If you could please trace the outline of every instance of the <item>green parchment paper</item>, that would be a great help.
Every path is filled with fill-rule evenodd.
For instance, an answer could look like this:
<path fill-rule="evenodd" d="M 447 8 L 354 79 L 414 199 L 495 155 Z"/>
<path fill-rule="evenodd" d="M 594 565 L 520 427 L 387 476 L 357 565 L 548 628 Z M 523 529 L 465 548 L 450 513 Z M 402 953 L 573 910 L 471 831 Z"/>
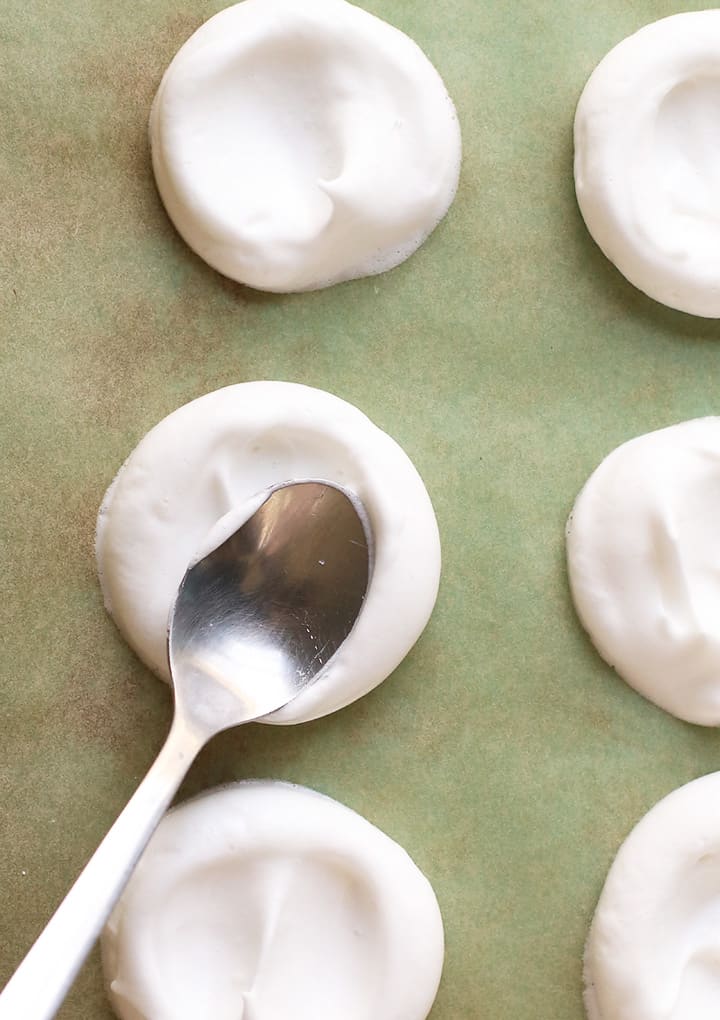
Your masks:
<path fill-rule="evenodd" d="M 139 781 L 165 736 L 170 714 L 169 691 L 136 661 L 104 613 L 93 564 L 94 520 L 104 490 L 132 446 L 163 416 L 194 396 L 230 383 L 255 379 L 293 380 L 325 388 L 356 404 L 403 445 L 424 476 L 438 515 L 444 550 L 443 582 L 436 611 L 424 636 L 392 678 L 358 704 L 316 723 L 292 728 L 249 727 L 214 740 L 193 768 L 181 797 L 229 780 L 261 776 L 305 783 L 353 807 L 400 842 L 432 880 L 442 908 L 447 936 L 446 970 L 431 1020 L 581 1020 L 581 948 L 613 852 L 639 817 L 669 790 L 720 765 L 720 736 L 672 719 L 628 689 L 596 655 L 572 614 L 564 567 L 563 525 L 580 485 L 602 457 L 625 438 L 680 420 L 720 411 L 720 325 L 669 311 L 634 291 L 604 259 L 585 232 L 573 197 L 571 126 L 576 101 L 591 69 L 612 45 L 643 24 L 677 9 L 663 0 L 497 2 L 373 0 L 366 6 L 415 38 L 440 70 L 456 103 L 465 138 L 460 193 L 446 220 L 417 254 L 391 273 L 296 297 L 258 294 L 221 278 L 191 253 L 172 230 L 154 189 L 145 132 L 150 102 L 168 60 L 197 26 L 223 5 L 215 0 L 146 0 L 123 7 L 105 0 L 4 0 L 0 25 L 0 330 L 0 486 L 0 984 L 7 979 Z M 92 955 L 60 1015 L 67 1020 L 108 1020 L 97 953 Z"/>

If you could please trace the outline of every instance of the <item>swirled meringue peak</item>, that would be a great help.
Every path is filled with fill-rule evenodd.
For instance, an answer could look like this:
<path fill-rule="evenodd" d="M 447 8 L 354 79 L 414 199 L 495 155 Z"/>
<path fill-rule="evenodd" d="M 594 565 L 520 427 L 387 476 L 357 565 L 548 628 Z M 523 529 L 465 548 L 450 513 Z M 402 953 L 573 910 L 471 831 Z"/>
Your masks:
<path fill-rule="evenodd" d="M 649 811 L 624 842 L 608 874 L 594 917 L 585 951 L 585 1003 L 589 1020 L 715 1020 L 720 999 L 720 816 L 716 808 L 720 799 L 720 773 L 714 773 L 695 780 L 669 794 Z"/>
<path fill-rule="evenodd" d="M 387 270 L 401 263 L 420 246 L 448 210 L 457 188 L 461 151 L 460 133 L 454 106 L 436 70 L 417 45 L 399 30 L 344 0 L 244 0 L 212 17 L 182 46 L 165 73 L 151 110 L 150 131 L 155 178 L 168 214 L 185 241 L 207 262 L 224 275 L 258 289 L 280 292 L 309 290 Z"/>
<path fill-rule="evenodd" d="M 587 227 L 600 248 L 630 282 L 652 298 L 671 307 L 699 316 L 720 318 L 720 207 L 717 200 L 720 169 L 720 9 L 679 13 L 645 26 L 613 48 L 593 71 L 579 100 L 575 120 L 575 183 L 578 202 Z"/>
<path fill-rule="evenodd" d="M 705 725 L 720 725 L 720 417 L 711 417 L 684 422 L 636 438 L 615 449 L 592 474 L 577 499 L 568 524 L 567 547 L 570 584 L 577 613 L 599 652 L 631 686 L 657 705 L 684 720 Z"/>
<path fill-rule="evenodd" d="M 121 1020 L 317 1020 L 425 1020 L 435 998 L 444 956 L 442 919 L 432 887 L 405 851 L 372 824 L 348 808 L 309 789 L 271 781 L 255 781 L 214 790 L 171 811 L 161 823 L 104 931 L 102 944 L 104 969 L 111 1002 Z"/>

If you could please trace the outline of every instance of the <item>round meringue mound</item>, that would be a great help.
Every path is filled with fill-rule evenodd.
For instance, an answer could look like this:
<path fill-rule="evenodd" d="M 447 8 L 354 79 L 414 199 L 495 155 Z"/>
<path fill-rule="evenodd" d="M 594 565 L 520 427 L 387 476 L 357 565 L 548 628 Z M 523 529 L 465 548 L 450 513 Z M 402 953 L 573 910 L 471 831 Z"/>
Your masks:
<path fill-rule="evenodd" d="M 228 277 L 261 290 L 281 292 L 310 290 L 391 269 L 409 257 L 423 242 L 449 209 L 457 188 L 461 156 L 460 131 L 454 107 L 438 73 L 417 45 L 399 30 L 343 0 L 246 0 L 213 16 L 181 48 L 164 75 L 150 114 L 150 135 L 156 183 L 168 213 L 182 237 L 206 262 Z"/>
<path fill-rule="evenodd" d="M 720 772 L 693 781 L 664 798 L 640 821 L 621 848 L 609 872 L 589 933 L 585 954 L 585 1004 L 589 1020 L 716 1020 L 720 998 L 720 849 Z"/>
<path fill-rule="evenodd" d="M 720 9 L 677 14 L 648 25 L 616 46 L 597 66 L 581 95 L 575 118 L 575 183 L 579 206 L 590 233 L 604 253 L 630 282 L 654 299 L 676 309 L 704 317 L 720 317 L 720 110 Z"/>
<path fill-rule="evenodd" d="M 292 1017 L 296 1020 L 426 1020 L 439 985 L 444 953 L 442 919 L 432 887 L 403 849 L 373 825 L 347 807 L 308 789 L 274 781 L 241 783 L 209 793 L 170 812 L 161 823 L 104 931 L 102 942 L 103 963 L 110 1000 L 120 1019 L 230 1020 Z"/>
<path fill-rule="evenodd" d="M 346 706 L 381 683 L 403 659 L 425 627 L 436 601 L 440 572 L 440 543 L 433 507 L 420 476 L 400 446 L 356 408 L 332 394 L 298 384 L 278 382 L 252 382 L 230 386 L 198 398 L 169 415 L 148 433 L 129 457 L 106 493 L 98 518 L 96 555 L 105 604 L 122 634 L 143 661 L 159 676 L 169 681 L 166 641 L 169 614 L 183 575 L 221 518 L 246 503 L 252 513 L 251 498 L 269 486 L 293 479 L 314 478 L 336 482 L 355 492 L 366 507 L 374 535 L 375 559 L 367 595 L 355 627 L 320 678 L 282 710 L 262 719 L 271 723 L 295 723 L 314 719 Z"/>
<path fill-rule="evenodd" d="M 572 596 L 581 621 L 602 657 L 632 686 L 651 701 L 683 720 L 711 727 L 720 723 L 720 417 L 708 417 L 679 424 L 635 438 L 613 451 L 594 472 L 576 500 L 567 528 L 567 557 Z"/>

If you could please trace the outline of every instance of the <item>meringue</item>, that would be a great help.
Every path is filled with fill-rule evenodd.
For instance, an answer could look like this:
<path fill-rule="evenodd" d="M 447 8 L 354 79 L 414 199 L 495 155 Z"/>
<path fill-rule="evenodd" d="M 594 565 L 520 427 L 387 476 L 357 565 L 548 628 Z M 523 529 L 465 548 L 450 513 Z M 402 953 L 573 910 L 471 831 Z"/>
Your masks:
<path fill-rule="evenodd" d="M 601 655 L 632 686 L 651 701 L 684 720 L 704 725 L 720 725 L 720 468 L 720 418 L 711 417 L 684 422 L 634 439 L 614 450 L 595 471 L 579 495 L 567 526 L 568 569 L 573 600 L 581 621 Z"/>
<path fill-rule="evenodd" d="M 664 798 L 640 821 L 620 849 L 608 875 L 593 920 L 585 952 L 585 1003 L 589 1020 L 715 1020 L 720 999 L 720 829 L 720 772 L 693 781 Z"/>
<path fill-rule="evenodd" d="M 164 818 L 107 925 L 102 940 L 103 963 L 110 1000 L 120 1020 L 199 1020 L 288 1020 L 426 1020 L 439 985 L 444 953 L 442 919 L 432 887 L 403 849 L 365 819 L 340 804 L 308 789 L 277 782 L 248 782 L 224 788 L 182 805 Z"/>
<path fill-rule="evenodd" d="M 717 199 L 720 163 L 720 9 L 678 14 L 648 25 L 616 46 L 597 66 L 581 95 L 575 118 L 575 181 L 578 203 L 588 229 L 600 248 L 630 282 L 654 299 L 676 309 L 706 317 L 720 317 L 720 205 Z"/>
<path fill-rule="evenodd" d="M 294 383 L 253 382 L 230 386 L 206 395 L 176 410 L 150 431 L 131 454 L 106 493 L 98 516 L 96 552 L 100 581 L 107 608 L 125 639 L 155 674 L 169 680 L 166 644 L 169 613 L 186 568 L 208 545 L 209 536 L 227 514 L 245 505 L 249 517 L 254 507 L 252 497 L 269 486 L 292 479 L 315 478 L 338 483 L 356 492 L 368 513 L 375 540 L 375 560 L 366 598 L 354 629 L 318 680 L 286 707 L 262 720 L 269 723 L 293 723 L 311 720 L 341 708 L 373 689 L 396 668 L 424 629 L 437 597 L 440 571 L 440 548 L 437 524 L 430 499 L 421 478 L 403 450 L 356 408 L 329 393 Z"/>
<path fill-rule="evenodd" d="M 182 47 L 166 71 L 151 109 L 150 128 L 153 166 L 159 193 L 177 230 L 198 255 L 224 275 L 258 289 L 281 292 L 309 290 L 388 270 L 408 258 L 425 240 L 450 207 L 457 187 L 462 150 L 456 112 L 439 75 L 418 46 L 399 30 L 343 0 L 246 0 L 211 17 Z"/>

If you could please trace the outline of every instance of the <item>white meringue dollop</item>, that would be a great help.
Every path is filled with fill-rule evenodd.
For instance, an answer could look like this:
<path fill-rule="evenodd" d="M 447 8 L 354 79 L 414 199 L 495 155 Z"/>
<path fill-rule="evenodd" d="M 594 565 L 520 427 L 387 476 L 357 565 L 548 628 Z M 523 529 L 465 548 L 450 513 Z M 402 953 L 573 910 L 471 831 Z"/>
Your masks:
<path fill-rule="evenodd" d="M 142 659 L 157 675 L 169 680 L 166 646 L 169 613 L 186 568 L 207 545 L 208 536 L 225 515 L 247 503 L 249 517 L 254 506 L 251 498 L 269 486 L 293 479 L 314 478 L 339 483 L 357 494 L 368 513 L 375 541 L 375 560 L 367 595 L 356 625 L 321 677 L 287 706 L 262 721 L 274 723 L 293 723 L 311 720 L 346 706 L 382 682 L 400 663 L 424 629 L 437 597 L 440 571 L 440 547 L 437 525 L 430 499 L 418 472 L 400 446 L 352 405 L 328 393 L 295 383 L 251 382 L 227 387 L 199 398 L 178 409 L 153 428 L 130 455 L 107 492 L 98 516 L 96 553 L 100 580 L 107 608 L 124 637 Z"/>
<path fill-rule="evenodd" d="M 272 781 L 242 783 L 211 792 L 170 812 L 161 823 L 104 931 L 102 943 L 103 963 L 110 999 L 121 1020 L 289 1020 L 426 1020 L 439 985 L 444 953 L 442 919 L 432 887 L 403 849 L 353 810 L 308 789 Z"/>
<path fill-rule="evenodd" d="M 568 523 L 567 546 L 569 576 L 573 600 L 582 623 L 601 655 L 625 680 L 648 699 L 681 719 L 704 725 L 720 725 L 720 417 L 711 417 L 684 422 L 634 439 L 614 450 L 593 473 L 578 497 Z"/>
<path fill-rule="evenodd" d="M 587 226 L 596 243 L 629 281 L 652 298 L 671 307 L 699 316 L 720 317 L 720 14 L 718 9 L 677 14 L 650 24 L 617 45 L 597 66 L 581 95 L 575 118 L 575 180 L 578 203 Z"/>
<path fill-rule="evenodd" d="M 165 72 L 151 111 L 150 130 L 154 171 L 161 198 L 180 235 L 203 259 L 226 276 L 258 289 L 282 292 L 314 289 L 393 268 L 417 250 L 448 210 L 457 189 L 461 154 L 460 132 L 454 107 L 436 70 L 417 45 L 399 30 L 344 0 L 244 0 L 212 17 L 184 44 Z"/>
<path fill-rule="evenodd" d="M 720 995 L 720 772 L 693 781 L 664 798 L 640 821 L 620 849 L 608 875 L 593 920 L 585 952 L 585 1003 L 589 1020 L 716 1020 Z"/>

